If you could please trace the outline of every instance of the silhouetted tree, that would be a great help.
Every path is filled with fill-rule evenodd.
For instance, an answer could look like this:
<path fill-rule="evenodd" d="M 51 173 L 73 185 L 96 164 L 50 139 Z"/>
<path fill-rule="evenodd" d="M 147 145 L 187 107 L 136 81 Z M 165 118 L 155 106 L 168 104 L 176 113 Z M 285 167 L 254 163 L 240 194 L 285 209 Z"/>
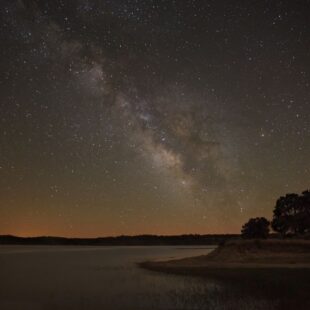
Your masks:
<path fill-rule="evenodd" d="M 281 197 L 277 200 L 275 208 L 273 212 L 273 219 L 271 223 L 272 229 L 280 233 L 284 236 L 290 234 L 296 235 L 299 234 L 304 234 L 310 231 L 310 191 L 303 191 L 302 195 L 294 194 L 288 194 L 283 197 Z"/>
<path fill-rule="evenodd" d="M 298 206 L 298 212 L 296 215 L 296 219 L 298 231 L 299 235 L 300 234 L 310 233 L 310 190 L 305 190 L 307 191 L 302 192 Z"/>
<path fill-rule="evenodd" d="M 267 238 L 269 233 L 269 229 L 270 223 L 266 218 L 262 217 L 258 217 L 256 218 L 252 218 L 246 223 L 242 226 L 242 228 L 241 233 L 244 238 Z"/>
<path fill-rule="evenodd" d="M 296 233 L 297 226 L 295 221 L 296 221 L 295 215 L 298 211 L 299 195 L 297 194 L 286 194 L 286 196 L 282 196 L 277 200 L 275 208 L 273 212 L 273 219 L 271 223 L 272 228 L 283 236 L 289 233 Z"/>

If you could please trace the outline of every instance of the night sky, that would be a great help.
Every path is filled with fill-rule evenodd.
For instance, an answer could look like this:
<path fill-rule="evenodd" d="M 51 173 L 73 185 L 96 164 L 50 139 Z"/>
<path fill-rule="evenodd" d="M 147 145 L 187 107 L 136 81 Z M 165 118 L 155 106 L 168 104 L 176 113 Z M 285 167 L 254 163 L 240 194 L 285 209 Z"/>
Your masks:
<path fill-rule="evenodd" d="M 304 1 L 142 0 L 62 0 L 2 0 L 0 10 L 0 71 L 0 234 L 31 235 L 98 236 L 130 234 L 232 233 L 240 231 L 240 227 L 249 217 L 258 216 L 270 217 L 277 198 L 289 192 L 300 192 L 310 187 L 310 1 Z"/>

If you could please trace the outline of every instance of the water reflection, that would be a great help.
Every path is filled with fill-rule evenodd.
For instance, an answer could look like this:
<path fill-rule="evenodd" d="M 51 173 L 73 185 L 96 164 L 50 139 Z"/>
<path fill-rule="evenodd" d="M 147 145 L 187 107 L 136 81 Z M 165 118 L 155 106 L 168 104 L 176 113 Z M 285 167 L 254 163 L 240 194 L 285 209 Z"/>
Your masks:
<path fill-rule="evenodd" d="M 259 273 L 249 277 L 240 276 L 240 280 L 230 281 L 169 275 L 149 271 L 138 268 L 135 263 L 151 259 L 168 259 L 206 254 L 212 250 L 205 247 L 66 247 L 23 247 L 14 246 L 0 248 L 0 310 L 13 309 L 54 309 L 75 309 L 152 309 L 156 310 L 169 309 L 211 309 L 215 310 L 242 309 L 308 309 L 309 303 L 309 278 L 306 272 L 301 272 L 297 279 L 295 273 L 281 272 L 275 275 Z"/>

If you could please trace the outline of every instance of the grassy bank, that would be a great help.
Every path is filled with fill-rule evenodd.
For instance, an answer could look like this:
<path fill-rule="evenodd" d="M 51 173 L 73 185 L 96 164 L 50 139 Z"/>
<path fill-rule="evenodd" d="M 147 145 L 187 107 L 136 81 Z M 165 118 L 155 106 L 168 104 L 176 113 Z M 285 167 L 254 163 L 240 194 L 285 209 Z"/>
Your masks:
<path fill-rule="evenodd" d="M 233 278 L 237 277 L 240 278 L 253 277 L 254 273 L 259 278 L 268 276 L 272 272 L 274 278 L 285 276 L 292 274 L 296 275 L 297 273 L 301 275 L 305 273 L 309 274 L 310 270 L 310 240 L 232 240 L 220 246 L 208 255 L 176 260 L 149 262 L 144 262 L 139 265 L 142 267 L 151 270 L 179 274 Z"/>

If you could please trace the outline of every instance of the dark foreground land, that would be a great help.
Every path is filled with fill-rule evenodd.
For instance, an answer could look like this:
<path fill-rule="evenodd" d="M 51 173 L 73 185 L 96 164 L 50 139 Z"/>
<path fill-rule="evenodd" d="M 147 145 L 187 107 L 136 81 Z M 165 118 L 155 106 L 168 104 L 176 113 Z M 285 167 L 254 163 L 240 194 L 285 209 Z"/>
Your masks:
<path fill-rule="evenodd" d="M 161 261 L 147 262 L 141 263 L 141 266 L 150 269 L 160 271 L 167 271 L 175 273 L 204 274 L 212 273 L 216 270 L 221 270 L 221 273 L 229 273 L 238 270 L 238 274 L 243 269 L 247 270 L 252 269 L 310 269 L 310 240 L 231 240 L 223 244 L 207 255 L 177 260 Z"/>
<path fill-rule="evenodd" d="M 220 246 L 207 255 L 175 260 L 161 261 L 149 261 L 139 264 L 142 268 L 154 271 L 186 276 L 196 276 L 209 280 L 214 280 L 229 286 L 230 292 L 236 296 L 240 293 L 270 300 L 269 305 L 273 304 L 272 309 L 310 309 L 310 240 L 231 240 Z"/>

